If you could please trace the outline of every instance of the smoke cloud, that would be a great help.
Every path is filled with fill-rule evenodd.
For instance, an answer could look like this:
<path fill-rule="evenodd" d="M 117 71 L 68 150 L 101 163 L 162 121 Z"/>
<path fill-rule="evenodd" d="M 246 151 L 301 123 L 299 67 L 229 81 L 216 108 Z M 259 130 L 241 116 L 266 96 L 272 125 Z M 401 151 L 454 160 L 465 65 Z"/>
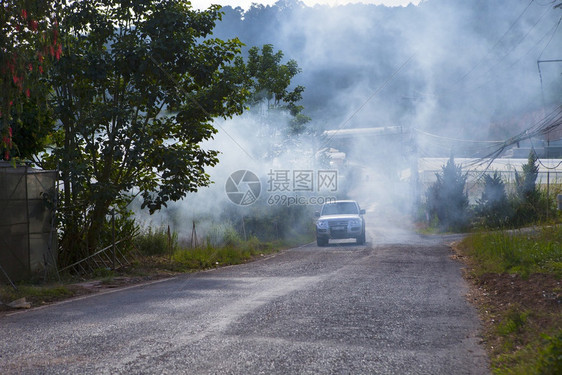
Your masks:
<path fill-rule="evenodd" d="M 305 86 L 304 99 L 305 113 L 312 118 L 309 128 L 316 134 L 292 143 L 280 136 L 270 143 L 258 114 L 247 114 L 235 119 L 218 123 L 220 130 L 216 138 L 204 146 L 222 151 L 220 164 L 209 172 L 215 184 L 171 206 L 167 213 L 176 210 L 177 222 L 188 223 L 203 215 L 218 218 L 230 203 L 224 191 L 224 182 L 232 172 L 242 169 L 252 170 L 266 182 L 267 174 L 273 169 L 320 169 L 314 156 L 319 150 L 333 148 L 345 153 L 345 162 L 331 166 L 339 170 L 342 187 L 340 194 L 359 200 L 363 206 L 379 209 L 388 205 L 406 212 L 420 192 L 411 187 L 417 157 L 469 157 L 473 155 L 446 140 L 450 138 L 480 141 L 506 139 L 532 124 L 515 120 L 562 101 L 562 63 L 536 63 L 562 58 L 562 27 L 558 27 L 562 11 L 549 3 L 523 0 L 495 1 L 429 0 L 403 7 L 392 7 L 358 4 L 334 6 L 308 6 L 299 1 L 283 0 L 272 6 L 254 5 L 249 9 L 225 7 L 223 21 L 217 25 L 214 36 L 221 38 L 238 37 L 248 48 L 270 43 L 288 59 L 295 59 L 303 70 L 292 84 Z M 345 131 L 358 128 L 386 128 L 378 134 L 360 133 L 345 138 Z M 340 132 L 321 136 L 326 129 Z M 272 145 L 278 150 L 272 155 Z"/>

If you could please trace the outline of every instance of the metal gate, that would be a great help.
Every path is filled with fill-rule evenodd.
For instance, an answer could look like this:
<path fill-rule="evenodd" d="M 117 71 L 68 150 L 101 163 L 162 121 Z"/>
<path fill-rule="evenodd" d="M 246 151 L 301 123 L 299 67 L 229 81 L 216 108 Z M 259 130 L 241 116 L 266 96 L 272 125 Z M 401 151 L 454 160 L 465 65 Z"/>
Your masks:
<path fill-rule="evenodd" d="M 35 274 L 40 274 L 50 270 L 56 270 L 56 260 L 57 256 L 56 235 L 54 223 L 54 205 L 56 194 L 55 185 L 57 177 L 56 171 L 47 171 L 35 169 L 25 165 L 14 165 L 0 160 L 0 267 L 3 272 L 0 276 L 0 281 L 6 276 L 10 279 L 15 281 L 29 278 Z"/>

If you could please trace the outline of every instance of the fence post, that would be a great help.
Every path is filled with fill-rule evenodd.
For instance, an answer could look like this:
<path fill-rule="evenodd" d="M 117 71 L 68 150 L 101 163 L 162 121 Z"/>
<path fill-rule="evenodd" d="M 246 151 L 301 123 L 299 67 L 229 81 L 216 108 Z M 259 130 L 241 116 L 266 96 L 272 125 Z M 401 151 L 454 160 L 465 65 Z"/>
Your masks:
<path fill-rule="evenodd" d="M 171 259 L 173 254 L 172 243 L 172 237 L 170 227 L 168 224 L 167 229 L 167 234 L 168 248 L 168 252 L 170 256 L 170 260 Z"/>
<path fill-rule="evenodd" d="M 115 209 L 112 209 L 112 270 L 115 270 L 116 268 L 116 257 L 115 238 Z"/>

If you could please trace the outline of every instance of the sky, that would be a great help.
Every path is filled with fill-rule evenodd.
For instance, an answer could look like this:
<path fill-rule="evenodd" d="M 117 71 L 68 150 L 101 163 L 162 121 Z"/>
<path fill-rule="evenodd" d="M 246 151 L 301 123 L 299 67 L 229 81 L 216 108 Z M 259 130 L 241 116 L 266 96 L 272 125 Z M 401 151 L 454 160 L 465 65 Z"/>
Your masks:
<path fill-rule="evenodd" d="M 364 0 L 360 1 L 356 0 L 302 0 L 307 6 L 313 6 L 317 4 L 321 4 L 334 6 L 339 5 L 343 5 L 351 3 L 359 3 L 392 6 L 407 6 L 409 3 L 418 4 L 421 0 Z M 200 9 L 205 9 L 212 4 L 218 4 L 224 6 L 231 5 L 229 6 L 235 7 L 239 6 L 244 9 L 248 9 L 252 3 L 257 3 L 265 5 L 272 5 L 278 0 L 263 0 L 259 1 L 255 0 L 211 0 L 213 1 L 205 0 L 192 0 L 191 2 L 194 7 Z"/>

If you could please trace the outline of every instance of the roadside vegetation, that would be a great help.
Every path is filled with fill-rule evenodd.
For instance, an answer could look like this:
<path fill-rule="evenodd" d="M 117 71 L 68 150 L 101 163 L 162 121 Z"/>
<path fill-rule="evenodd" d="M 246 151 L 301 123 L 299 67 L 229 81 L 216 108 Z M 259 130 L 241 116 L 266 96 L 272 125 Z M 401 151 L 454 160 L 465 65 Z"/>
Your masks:
<path fill-rule="evenodd" d="M 468 277 L 473 286 L 470 297 L 478 306 L 484 326 L 484 340 L 490 357 L 492 369 L 495 374 L 562 374 L 562 228 L 551 226 L 527 230 L 480 232 L 468 235 L 457 247 L 458 254 L 469 266 Z"/>
<path fill-rule="evenodd" d="M 457 257 L 467 265 L 465 275 L 472 287 L 468 297 L 478 307 L 483 325 L 483 337 L 490 359 L 492 372 L 496 374 L 562 374 L 562 228 L 559 224 L 560 216 L 556 209 L 556 195 L 560 193 L 560 186 L 551 185 L 548 192 L 537 184 L 538 170 L 537 157 L 530 153 L 527 163 L 515 175 L 515 180 L 508 184 L 498 172 L 482 175 L 481 180 L 481 194 L 474 205 L 469 205 L 466 182 L 467 177 L 451 158 L 437 175 L 437 181 L 428 189 L 426 204 L 420 210 L 425 213 L 421 231 L 425 233 L 452 232 L 469 232 L 467 236 L 453 247 Z"/>
<path fill-rule="evenodd" d="M 562 191 L 560 186 L 551 184 L 549 190 L 540 187 L 537 181 L 538 173 L 538 159 L 534 153 L 530 153 L 526 164 L 522 165 L 522 171 L 515 171 L 514 180 L 509 185 L 498 171 L 492 171 L 487 174 L 483 174 L 477 182 L 467 186 L 467 174 L 462 172 L 462 165 L 456 165 L 452 156 L 440 173 L 436 173 L 436 180 L 427 190 L 425 202 L 419 206 L 418 221 L 425 232 L 465 232 L 469 231 L 517 228 L 544 223 L 553 223 L 558 219 L 556 208 L 556 195 Z M 468 190 L 479 186 L 481 192 L 474 205 L 469 203 Z"/>
<path fill-rule="evenodd" d="M 133 261 L 129 265 L 113 270 L 109 268 L 99 268 L 88 274 L 76 274 L 66 273 L 58 276 L 52 275 L 47 279 L 32 280 L 17 284 L 15 288 L 8 284 L 0 284 L 0 311 L 13 311 L 6 304 L 23 298 L 34 307 L 111 288 L 130 285 L 174 276 L 179 274 L 211 269 L 231 265 L 240 264 L 270 256 L 284 249 L 312 241 L 314 235 L 307 228 L 288 239 L 259 240 L 255 235 L 245 240 L 232 226 L 226 225 L 215 230 L 195 246 L 178 239 L 177 233 L 171 232 L 166 228 L 148 228 L 139 232 L 128 249 L 134 253 Z"/>

